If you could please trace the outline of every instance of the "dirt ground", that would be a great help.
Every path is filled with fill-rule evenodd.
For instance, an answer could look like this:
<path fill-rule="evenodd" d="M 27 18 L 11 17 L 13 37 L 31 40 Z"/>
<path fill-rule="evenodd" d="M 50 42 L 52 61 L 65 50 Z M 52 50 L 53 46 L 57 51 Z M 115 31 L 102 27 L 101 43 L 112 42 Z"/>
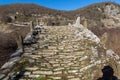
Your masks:
<path fill-rule="evenodd" d="M 29 28 L 27 27 L 22 28 L 24 27 L 17 29 L 18 28 L 14 28 L 13 27 L 14 31 L 10 33 L 6 33 L 0 32 L 0 67 L 7 61 L 9 60 L 10 56 L 14 51 L 15 53 L 15 51 L 17 48 L 17 46 L 15 38 L 16 36 L 20 35 L 24 38 L 27 33 L 29 32 Z"/>

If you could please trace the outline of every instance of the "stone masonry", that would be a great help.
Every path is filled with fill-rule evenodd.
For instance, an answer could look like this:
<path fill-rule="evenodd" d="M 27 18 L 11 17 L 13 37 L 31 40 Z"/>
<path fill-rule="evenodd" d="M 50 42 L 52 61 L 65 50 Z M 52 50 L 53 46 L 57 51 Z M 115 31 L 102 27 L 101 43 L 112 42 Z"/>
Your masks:
<path fill-rule="evenodd" d="M 78 37 L 78 32 L 82 32 L 84 28 L 82 26 L 82 29 L 78 29 L 78 27 L 58 26 L 48 26 L 50 27 L 45 27 L 45 32 L 40 34 L 36 36 L 37 41 L 35 44 L 24 46 L 24 53 L 21 57 L 21 60 L 15 64 L 13 75 L 8 79 L 4 74 L 2 80 L 15 80 L 15 78 L 19 78 L 19 80 L 95 80 L 103 74 L 101 74 L 101 70 L 105 65 L 109 65 L 113 67 L 115 71 L 115 75 L 119 76 L 119 71 L 118 73 L 119 65 L 119 56 L 117 59 L 115 54 L 113 51 L 114 56 L 107 54 L 107 49 L 102 46 L 99 42 L 97 43 L 96 41 L 92 40 L 90 36 L 88 37 L 86 33 L 82 37 L 84 38 L 80 38 L 81 36 L 79 35 Z M 22 74 L 22 77 L 19 73 L 22 71 L 26 71 Z M 91 37 L 93 35 L 92 33 Z M 96 40 L 100 41 L 97 39 L 96 39 Z M 77 34 L 76 32 L 77 30 Z M 117 64 L 117 68 L 116 66 Z"/>
<path fill-rule="evenodd" d="M 99 73 L 99 75 L 101 75 L 100 71 L 104 65 L 110 64 L 109 63 L 109 58 L 105 56 L 105 49 L 100 46 L 98 46 L 93 42 L 87 39 L 82 39 L 82 40 L 76 37 L 75 36 L 75 32 L 77 28 L 74 28 L 62 26 L 60 27 L 48 27 L 45 34 L 42 34 L 38 36 L 39 38 L 38 42 L 29 47 L 28 46 L 25 48 L 25 52 L 22 59 L 17 66 L 23 66 L 22 70 L 26 70 L 25 74 L 24 75 L 20 80 L 41 80 L 41 79 L 38 78 L 43 78 L 42 80 L 89 80 L 94 80 L 99 76 L 95 73 Z M 94 54 L 91 48 L 93 47 L 96 48 L 98 52 L 99 52 L 97 56 L 95 56 L 95 52 Z M 101 52 L 99 51 L 98 50 L 101 49 Z M 114 68 L 114 63 L 113 66 Z M 20 65 L 21 64 L 23 65 Z M 18 71 L 19 73 L 19 70 Z"/>

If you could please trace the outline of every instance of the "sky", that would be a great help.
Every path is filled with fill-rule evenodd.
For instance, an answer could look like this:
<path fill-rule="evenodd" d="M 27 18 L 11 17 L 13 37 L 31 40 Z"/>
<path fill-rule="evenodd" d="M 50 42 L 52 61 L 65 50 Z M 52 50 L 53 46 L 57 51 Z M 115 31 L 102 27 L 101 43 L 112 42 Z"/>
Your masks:
<path fill-rule="evenodd" d="M 120 0 L 0 0 L 0 5 L 8 4 L 17 3 L 32 3 L 36 4 L 50 8 L 60 10 L 74 10 L 88 5 L 99 2 L 108 1 L 112 1 L 120 4 Z"/>

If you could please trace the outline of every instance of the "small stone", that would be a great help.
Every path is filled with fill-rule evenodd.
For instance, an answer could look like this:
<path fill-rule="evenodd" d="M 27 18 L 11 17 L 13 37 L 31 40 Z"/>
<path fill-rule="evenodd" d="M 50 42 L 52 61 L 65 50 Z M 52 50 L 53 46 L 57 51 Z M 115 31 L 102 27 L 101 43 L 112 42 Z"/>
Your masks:
<path fill-rule="evenodd" d="M 62 68 L 57 68 L 53 70 L 55 71 L 60 71 L 65 69 L 61 67 Z"/>
<path fill-rule="evenodd" d="M 70 62 L 72 63 L 68 63 L 67 65 L 70 66 L 74 65 L 74 63 Z"/>
<path fill-rule="evenodd" d="M 71 78 L 73 79 L 68 79 L 71 80 L 81 80 L 78 78 Z"/>
<path fill-rule="evenodd" d="M 13 71 L 8 74 L 8 75 L 12 77 L 13 76 L 15 72 Z"/>
<path fill-rule="evenodd" d="M 29 63 L 34 63 L 35 61 L 36 60 L 29 59 L 29 61 L 28 59 Z"/>
<path fill-rule="evenodd" d="M 74 76 L 67 76 L 67 78 L 74 78 Z"/>
<path fill-rule="evenodd" d="M 70 70 L 67 72 L 71 73 L 75 73 L 79 71 L 77 70 Z"/>
<path fill-rule="evenodd" d="M 37 73 L 45 75 L 50 75 L 54 73 L 51 71 L 41 71 L 37 72 Z"/>
<path fill-rule="evenodd" d="M 7 69 L 2 70 L 2 72 L 0 73 L 5 74 L 6 74 L 11 71 L 10 70 L 9 68 Z"/>
<path fill-rule="evenodd" d="M 16 62 L 20 60 L 22 58 L 20 57 L 13 57 L 15 58 L 11 58 L 10 61 Z"/>
<path fill-rule="evenodd" d="M 40 74 L 42 72 L 40 71 L 34 71 L 33 74 Z"/>
<path fill-rule="evenodd" d="M 5 77 L 5 74 L 0 74 L 0 80 L 3 80 L 1 79 Z"/>
<path fill-rule="evenodd" d="M 57 67 L 61 65 L 59 64 L 53 64 L 53 67 Z"/>
<path fill-rule="evenodd" d="M 25 72 L 24 75 L 27 76 L 31 74 L 31 72 Z"/>
<path fill-rule="evenodd" d="M 41 75 L 29 75 L 30 78 L 37 78 Z"/>
<path fill-rule="evenodd" d="M 3 80 L 9 80 L 9 77 L 8 76 L 2 79 Z"/>
<path fill-rule="evenodd" d="M 24 69 L 26 69 L 26 70 L 30 71 L 34 71 L 40 69 L 37 67 L 28 67 Z"/>
<path fill-rule="evenodd" d="M 15 63 L 12 61 L 8 62 L 7 62 L 0 68 L 2 69 L 11 68 Z"/>
<path fill-rule="evenodd" d="M 50 77 L 54 80 L 58 80 L 56 79 L 61 80 L 61 77 Z"/>
<path fill-rule="evenodd" d="M 34 59 L 41 58 L 41 55 L 30 55 L 28 56 Z"/>
<path fill-rule="evenodd" d="M 17 49 L 16 52 L 11 55 L 11 57 L 14 57 L 21 56 L 23 52 L 23 49 Z"/>
<path fill-rule="evenodd" d="M 53 73 L 56 75 L 57 74 L 62 74 L 62 71 L 58 71 Z"/>

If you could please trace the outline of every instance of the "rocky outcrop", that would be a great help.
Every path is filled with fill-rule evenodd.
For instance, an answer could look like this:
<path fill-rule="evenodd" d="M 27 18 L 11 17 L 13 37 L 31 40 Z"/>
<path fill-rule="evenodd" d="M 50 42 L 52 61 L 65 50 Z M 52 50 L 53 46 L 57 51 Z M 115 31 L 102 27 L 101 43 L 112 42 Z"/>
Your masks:
<path fill-rule="evenodd" d="M 91 40 L 97 43 L 101 42 L 100 41 L 100 39 L 95 35 L 93 34 L 95 33 L 93 33 L 81 24 L 80 23 L 80 17 L 78 17 L 75 24 L 73 26 L 78 28 L 78 31 L 74 32 L 76 33 L 76 37 L 78 37 L 82 39 L 82 38 L 86 38 Z"/>

